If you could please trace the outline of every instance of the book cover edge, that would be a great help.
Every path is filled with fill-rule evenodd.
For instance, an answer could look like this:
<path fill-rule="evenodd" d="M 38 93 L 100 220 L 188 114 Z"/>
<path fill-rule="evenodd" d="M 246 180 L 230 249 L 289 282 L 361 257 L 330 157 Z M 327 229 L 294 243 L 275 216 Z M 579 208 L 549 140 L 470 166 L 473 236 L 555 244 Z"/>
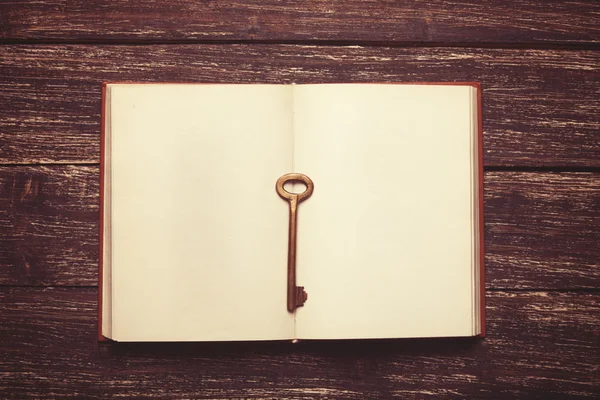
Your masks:
<path fill-rule="evenodd" d="M 104 223 L 104 194 L 105 144 L 105 132 L 106 126 L 105 122 L 106 112 L 106 87 L 108 83 L 104 82 L 103 81 L 101 91 L 101 110 L 100 133 L 100 183 L 99 188 L 100 192 L 99 229 L 99 255 L 98 278 L 98 306 L 97 337 L 99 342 L 107 342 L 111 340 L 102 335 L 103 299 L 103 255 L 104 245 L 103 241 Z"/>
<path fill-rule="evenodd" d="M 483 145 L 482 90 L 481 83 L 478 82 L 473 85 L 477 90 L 477 105 L 478 141 L 479 187 L 479 203 L 478 207 L 480 230 L 479 241 L 480 253 L 479 251 L 480 281 L 480 323 L 481 331 L 478 336 L 484 338 L 486 335 L 486 329 L 485 306 L 486 302 L 485 293 L 485 273 L 484 262 L 485 258 L 484 247 L 484 231 L 485 227 L 484 220 L 484 170 Z"/>
<path fill-rule="evenodd" d="M 472 86 L 480 91 L 481 86 L 481 82 L 457 81 L 399 81 L 397 82 L 325 82 L 298 84 L 295 85 L 329 85 L 366 84 L 374 84 L 372 85 L 385 84 L 414 85 L 438 85 L 442 86 L 446 85 L 455 86 Z M 132 84 L 157 85 L 167 84 L 182 85 L 220 85 L 224 84 L 233 85 L 290 85 L 296 83 L 280 83 L 258 82 L 251 83 L 233 82 L 196 82 L 174 81 L 106 81 L 102 83 L 103 87 L 107 85 L 128 85 Z"/>

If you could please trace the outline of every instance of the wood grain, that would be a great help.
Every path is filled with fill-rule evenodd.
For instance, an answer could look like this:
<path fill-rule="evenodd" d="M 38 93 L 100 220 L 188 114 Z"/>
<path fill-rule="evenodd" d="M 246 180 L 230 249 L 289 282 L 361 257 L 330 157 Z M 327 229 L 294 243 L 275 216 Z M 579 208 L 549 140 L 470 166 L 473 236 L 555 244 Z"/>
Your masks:
<path fill-rule="evenodd" d="M 150 41 L 164 40 L 211 40 L 346 41 L 414 43 L 489 43 L 546 44 L 550 43 L 571 44 L 594 44 L 600 41 L 599 17 L 600 5 L 596 0 L 557 2 L 510 0 L 496 0 L 481 2 L 476 0 L 460 1 L 441 0 L 402 2 L 379 0 L 315 0 L 300 2 L 285 2 L 270 0 L 255 0 L 240 2 L 194 1 L 174 0 L 167 3 L 155 0 L 117 1 L 44 1 L 7 2 L 0 4 L 0 39 L 10 39 Z"/>
<path fill-rule="evenodd" d="M 567 289 L 600 287 L 600 173 L 542 173 L 520 172 L 485 172 L 485 225 L 486 279 L 488 288 L 516 288 Z M 76 285 L 93 286 L 97 285 L 98 239 L 98 192 L 99 170 L 97 166 L 57 166 L 39 167 L 12 166 L 0 168 L 0 285 Z"/>
<path fill-rule="evenodd" d="M 539 0 L 448 1 L 318 0 L 295 2 L 252 0 L 242 2 L 127 0 L 109 1 L 24 0 L 0 2 L 0 398 L 347 398 L 351 399 L 502 398 L 598 398 L 600 394 L 600 143 L 600 2 L 594 0 L 551 2 Z M 486 246 L 488 339 L 482 340 L 458 339 L 283 343 L 97 344 L 96 337 L 100 85 L 102 81 L 157 81 L 264 83 L 479 81 L 483 84 Z M 593 172 L 539 172 L 556 169 Z"/>
<path fill-rule="evenodd" d="M 520 172 L 486 172 L 484 181 L 485 223 L 485 262 L 489 288 L 575 288 L 579 287 L 600 288 L 600 173 L 542 173 Z"/>
<path fill-rule="evenodd" d="M 488 336 L 485 340 L 469 339 L 304 342 L 296 345 L 284 342 L 240 343 L 100 344 L 95 341 L 96 289 L 78 289 L 0 288 L 0 313 L 3 322 L 0 326 L 0 397 L 5 398 L 65 398 L 75 396 L 89 398 L 126 397 L 171 398 L 313 398 L 386 399 L 396 396 L 409 399 L 438 398 L 537 398 L 550 396 L 594 397 L 600 389 L 598 360 L 600 356 L 600 295 L 587 293 L 521 292 L 488 292 Z"/>
<path fill-rule="evenodd" d="M 304 83 L 331 82 L 461 81 L 481 81 L 483 85 L 483 112 L 485 165 L 490 166 L 540 166 L 594 168 L 600 167 L 600 101 L 600 52 L 588 51 L 433 48 L 407 48 L 275 45 L 212 45 L 94 46 L 72 45 L 18 46 L 4 45 L 0 54 L 0 154 L 0 164 L 33 163 L 95 163 L 99 161 L 100 85 L 102 81 L 150 81 Z"/>
<path fill-rule="evenodd" d="M 0 167 L 0 277 L 0 284 L 65 284 L 69 285 L 78 284 L 88 285 L 97 283 L 98 255 L 99 205 L 99 168 L 82 166 L 61 166 L 59 167 Z"/>

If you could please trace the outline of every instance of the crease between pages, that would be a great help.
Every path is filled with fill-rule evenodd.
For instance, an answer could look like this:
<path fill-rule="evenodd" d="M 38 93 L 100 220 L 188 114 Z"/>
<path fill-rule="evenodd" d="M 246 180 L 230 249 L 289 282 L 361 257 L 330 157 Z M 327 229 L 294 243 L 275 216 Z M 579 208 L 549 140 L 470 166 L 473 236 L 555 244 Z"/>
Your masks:
<path fill-rule="evenodd" d="M 292 172 L 296 172 L 295 161 L 296 140 L 295 137 L 295 83 L 292 82 L 291 87 L 291 124 L 292 146 Z M 297 341 L 297 331 L 296 327 L 297 321 L 297 307 L 294 311 L 293 332 L 293 342 Z"/>

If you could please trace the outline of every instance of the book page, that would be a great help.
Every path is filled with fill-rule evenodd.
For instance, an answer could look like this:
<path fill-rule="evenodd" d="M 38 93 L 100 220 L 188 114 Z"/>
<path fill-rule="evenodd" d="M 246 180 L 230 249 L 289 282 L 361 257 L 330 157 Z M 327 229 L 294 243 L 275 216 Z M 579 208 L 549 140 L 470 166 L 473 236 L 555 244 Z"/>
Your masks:
<path fill-rule="evenodd" d="M 471 336 L 473 319 L 472 266 L 472 211 L 471 102 L 472 90 L 470 86 L 367 84 L 352 85 L 308 85 L 295 87 L 295 171 L 307 174 L 314 182 L 314 194 L 298 208 L 297 284 L 304 286 L 309 299 L 297 312 L 297 337 L 304 339 L 380 338 L 455 336 Z"/>
<path fill-rule="evenodd" d="M 292 170 L 291 86 L 275 85 L 145 84 L 129 85 L 108 85 L 111 92 L 112 178 L 112 338 L 119 341 L 198 341 L 291 339 L 294 334 L 294 317 L 286 311 L 287 204 L 275 194 L 277 177 Z"/>

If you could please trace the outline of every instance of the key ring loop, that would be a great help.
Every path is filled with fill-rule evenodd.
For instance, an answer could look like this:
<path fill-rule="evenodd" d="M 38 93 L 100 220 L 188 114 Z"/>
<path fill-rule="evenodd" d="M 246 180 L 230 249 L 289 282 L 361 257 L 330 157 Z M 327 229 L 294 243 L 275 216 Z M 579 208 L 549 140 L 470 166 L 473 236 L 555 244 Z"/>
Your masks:
<path fill-rule="evenodd" d="M 279 196 L 286 200 L 292 200 L 296 198 L 298 203 L 306 199 L 312 195 L 314 189 L 314 185 L 312 180 L 307 176 L 303 174 L 299 173 L 289 173 L 282 176 L 277 180 L 276 185 L 276 189 Z M 298 182 L 306 184 L 306 190 L 301 193 L 292 193 L 287 191 L 284 187 L 284 185 L 289 182 Z"/>

